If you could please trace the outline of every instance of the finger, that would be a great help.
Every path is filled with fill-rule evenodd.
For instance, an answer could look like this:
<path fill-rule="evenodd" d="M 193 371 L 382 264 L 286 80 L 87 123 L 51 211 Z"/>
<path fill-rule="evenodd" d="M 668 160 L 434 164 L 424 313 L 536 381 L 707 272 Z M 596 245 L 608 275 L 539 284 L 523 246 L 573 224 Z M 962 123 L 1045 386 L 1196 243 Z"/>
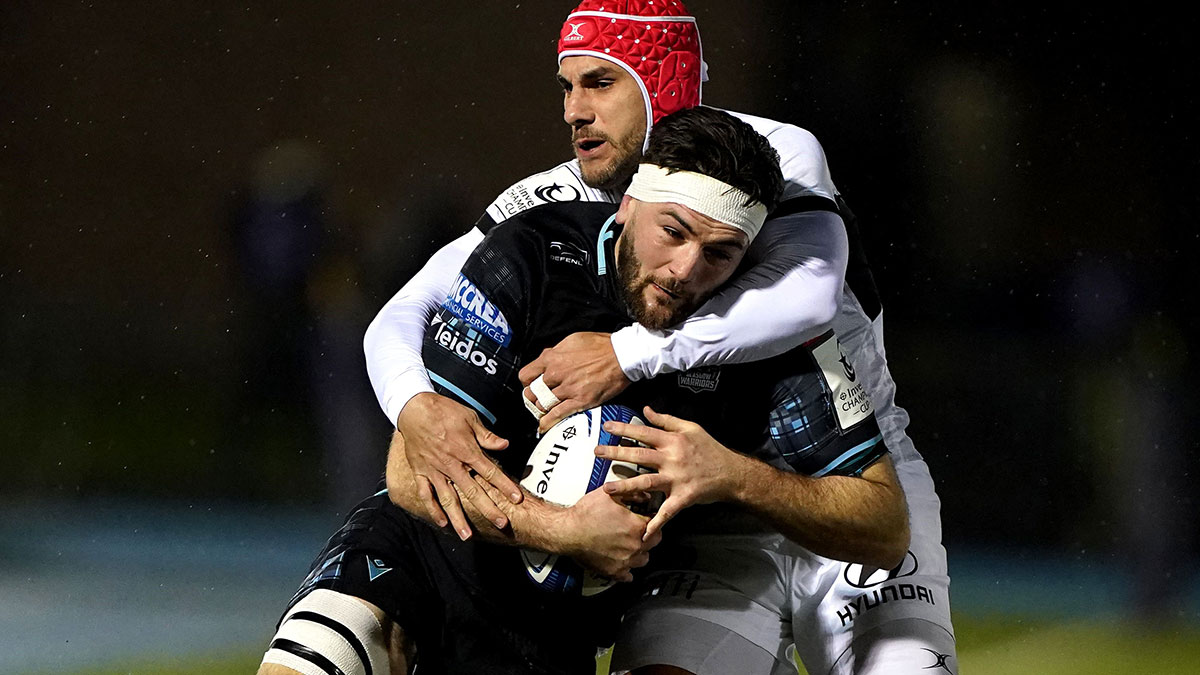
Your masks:
<path fill-rule="evenodd" d="M 539 422 L 539 433 L 545 433 L 558 422 L 572 415 L 585 409 L 585 407 L 583 403 L 574 399 L 567 399 L 552 407 Z"/>
<path fill-rule="evenodd" d="M 527 364 L 519 370 L 518 375 L 519 379 L 524 386 L 528 386 L 533 380 L 544 373 L 546 369 L 545 358 L 551 349 L 547 348 L 540 353 L 539 357 Z"/>
<path fill-rule="evenodd" d="M 662 530 L 660 529 L 653 532 L 648 532 L 643 535 L 643 543 L 646 549 L 649 550 L 661 543 L 662 539 Z"/>
<path fill-rule="evenodd" d="M 594 450 L 594 454 L 599 457 L 616 461 L 628 462 L 639 466 L 660 469 L 665 458 L 661 452 L 655 449 L 638 446 L 622 446 L 598 445 Z"/>
<path fill-rule="evenodd" d="M 634 555 L 630 560 L 630 567 L 634 569 L 641 568 L 648 564 L 650 557 L 648 551 Z"/>
<path fill-rule="evenodd" d="M 650 473 L 640 475 L 636 477 L 622 480 L 608 482 L 603 485 L 603 489 L 607 494 L 615 496 L 635 495 L 644 492 L 669 490 L 670 481 L 661 474 Z"/>
<path fill-rule="evenodd" d="M 614 495 L 614 499 L 618 499 L 621 503 L 627 506 L 647 504 L 651 499 L 650 493 L 644 491 L 618 495 Z"/>
<path fill-rule="evenodd" d="M 523 498 L 523 494 L 518 485 L 496 464 L 486 457 L 481 457 L 479 461 L 473 463 L 471 467 L 479 477 L 499 491 L 510 501 L 515 504 L 520 503 Z"/>
<path fill-rule="evenodd" d="M 538 405 L 535 397 L 527 386 L 522 393 L 522 397 L 524 406 L 536 419 L 540 420 L 546 413 L 546 411 L 542 410 Z"/>
<path fill-rule="evenodd" d="M 551 386 L 545 381 L 544 376 L 539 376 L 530 383 L 529 388 L 534 395 L 540 409 L 548 411 L 559 403 L 560 399 L 552 390 Z"/>
<path fill-rule="evenodd" d="M 444 475 L 439 474 L 433 481 L 434 487 L 437 492 L 438 503 L 443 508 L 460 539 L 465 541 L 471 537 L 472 531 L 468 520 L 465 515 L 460 502 L 458 493 Z"/>
<path fill-rule="evenodd" d="M 684 499 L 671 496 L 666 500 L 655 515 L 650 521 L 643 536 L 643 541 L 647 541 L 651 537 L 661 532 L 662 527 L 676 515 L 687 505 Z"/>
<path fill-rule="evenodd" d="M 415 475 L 414 480 L 416 487 L 419 501 L 426 510 L 432 521 L 439 527 L 445 527 L 449 522 L 443 510 L 436 499 L 429 479 L 423 475 Z"/>
<path fill-rule="evenodd" d="M 473 433 L 478 444 L 482 449 L 492 451 L 499 451 L 508 448 L 508 441 L 489 430 L 478 418 L 474 418 L 471 423 Z"/>
<path fill-rule="evenodd" d="M 508 523 L 508 519 L 499 509 L 487 492 L 479 487 L 474 476 L 468 476 L 466 481 L 455 481 L 454 487 L 458 490 L 459 496 L 475 507 L 476 511 L 499 529 L 504 529 Z"/>
<path fill-rule="evenodd" d="M 655 426 L 667 431 L 677 432 L 686 430 L 692 422 L 668 414 L 660 413 L 654 410 L 649 406 L 645 406 L 643 411 L 648 421 Z"/>
<path fill-rule="evenodd" d="M 614 421 L 608 421 L 603 426 L 604 430 L 612 434 L 656 448 L 665 444 L 670 437 L 670 433 L 661 429 L 645 425 L 635 425 Z"/>

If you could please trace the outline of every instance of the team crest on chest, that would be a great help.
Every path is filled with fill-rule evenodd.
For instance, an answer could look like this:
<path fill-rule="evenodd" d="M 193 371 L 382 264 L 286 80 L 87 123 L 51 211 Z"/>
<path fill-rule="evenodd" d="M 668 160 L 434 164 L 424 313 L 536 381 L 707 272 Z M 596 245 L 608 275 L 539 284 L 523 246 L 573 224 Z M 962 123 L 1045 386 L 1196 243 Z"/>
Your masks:
<path fill-rule="evenodd" d="M 711 392 L 715 391 L 719 385 L 720 373 L 720 367 L 702 367 L 678 373 L 678 386 L 685 388 L 696 393 Z"/>

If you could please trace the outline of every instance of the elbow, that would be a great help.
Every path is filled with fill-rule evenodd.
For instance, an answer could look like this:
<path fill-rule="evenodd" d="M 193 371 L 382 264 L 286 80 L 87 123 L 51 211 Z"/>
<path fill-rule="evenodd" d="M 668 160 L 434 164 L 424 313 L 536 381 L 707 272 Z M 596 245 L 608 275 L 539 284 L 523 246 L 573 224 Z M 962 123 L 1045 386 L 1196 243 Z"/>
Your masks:
<path fill-rule="evenodd" d="M 791 326 L 787 326 L 786 334 L 801 336 L 804 340 L 810 339 L 819 335 L 828 329 L 840 311 L 840 293 L 831 293 L 827 296 L 822 298 L 810 298 L 804 305 L 797 307 L 790 317 Z"/>
<path fill-rule="evenodd" d="M 379 331 L 383 322 L 384 311 L 380 310 L 368 325 L 364 333 L 362 342 L 364 352 L 368 357 L 368 365 L 370 362 L 370 357 L 378 340 Z"/>
<path fill-rule="evenodd" d="M 816 303 L 817 307 L 814 309 L 810 318 L 810 325 L 820 327 L 828 326 L 836 317 L 840 309 L 840 298 L 834 297 L 826 303 Z"/>

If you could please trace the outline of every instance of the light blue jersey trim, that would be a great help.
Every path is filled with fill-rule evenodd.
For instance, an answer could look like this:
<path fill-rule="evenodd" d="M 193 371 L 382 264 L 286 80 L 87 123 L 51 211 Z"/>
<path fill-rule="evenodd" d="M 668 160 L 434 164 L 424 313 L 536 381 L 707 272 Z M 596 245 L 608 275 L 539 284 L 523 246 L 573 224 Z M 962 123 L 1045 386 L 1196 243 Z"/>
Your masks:
<path fill-rule="evenodd" d="M 597 267 L 598 275 L 605 276 L 607 269 L 607 262 L 605 254 L 605 242 L 613 237 L 612 225 L 615 222 L 616 214 L 614 214 L 607 219 L 600 232 L 597 241 Z"/>
<path fill-rule="evenodd" d="M 490 422 L 495 423 L 497 418 L 479 402 L 462 390 L 442 377 L 432 371 L 428 371 L 431 380 L 436 383 L 444 387 L 472 406 L 475 410 L 481 414 Z"/>
<path fill-rule="evenodd" d="M 819 471 L 814 473 L 812 477 L 820 477 L 835 469 L 848 459 L 874 446 L 883 440 L 882 434 L 877 434 L 875 437 L 856 446 L 845 452 L 836 459 Z"/>

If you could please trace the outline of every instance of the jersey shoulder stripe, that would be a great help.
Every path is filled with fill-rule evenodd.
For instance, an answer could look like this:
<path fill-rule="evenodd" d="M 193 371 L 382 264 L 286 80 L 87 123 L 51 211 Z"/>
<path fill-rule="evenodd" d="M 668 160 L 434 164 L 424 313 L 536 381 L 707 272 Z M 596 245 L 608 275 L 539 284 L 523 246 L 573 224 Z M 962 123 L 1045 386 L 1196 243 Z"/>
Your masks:
<path fill-rule="evenodd" d="M 477 224 L 485 234 L 493 226 L 537 206 L 555 203 L 582 202 L 595 202 L 614 203 L 620 201 L 620 191 L 600 190 L 587 186 L 582 177 L 578 161 L 572 159 L 548 170 L 528 177 L 514 184 L 504 191 L 490 204 Z"/>

